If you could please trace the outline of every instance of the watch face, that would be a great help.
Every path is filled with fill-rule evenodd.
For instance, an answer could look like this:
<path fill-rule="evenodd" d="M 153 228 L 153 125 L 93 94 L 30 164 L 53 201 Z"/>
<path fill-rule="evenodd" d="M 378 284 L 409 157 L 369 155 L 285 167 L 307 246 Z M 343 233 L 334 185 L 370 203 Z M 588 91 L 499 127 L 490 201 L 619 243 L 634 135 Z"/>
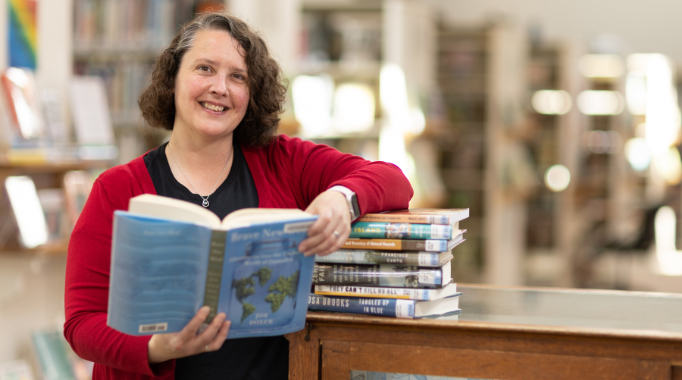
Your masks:
<path fill-rule="evenodd" d="M 354 218 L 356 218 L 360 216 L 360 211 L 359 206 L 356 195 L 354 193 L 351 197 L 350 202 Z"/>

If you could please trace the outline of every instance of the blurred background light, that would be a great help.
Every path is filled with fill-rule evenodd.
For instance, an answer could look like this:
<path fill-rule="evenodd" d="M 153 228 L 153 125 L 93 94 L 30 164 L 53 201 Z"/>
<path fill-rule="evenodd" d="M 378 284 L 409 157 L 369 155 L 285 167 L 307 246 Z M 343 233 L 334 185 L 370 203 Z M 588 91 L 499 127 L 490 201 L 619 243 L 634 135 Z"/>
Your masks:
<path fill-rule="evenodd" d="M 673 67 L 668 58 L 660 54 L 650 54 L 646 55 L 638 55 L 638 64 L 642 65 L 646 56 L 646 83 L 647 89 L 646 112 L 646 139 L 653 152 L 663 152 L 677 141 L 680 128 L 680 114 L 677 102 L 677 93 L 674 86 L 673 73 Z"/>
<path fill-rule="evenodd" d="M 413 135 L 417 135 L 421 134 L 424 130 L 426 125 L 426 119 L 424 113 L 420 107 L 412 107 L 410 111 L 410 118 L 411 116 L 409 132 Z"/>
<path fill-rule="evenodd" d="M 640 71 L 630 71 L 626 78 L 626 100 L 629 112 L 634 115 L 645 115 L 646 111 L 647 98 L 646 75 Z"/>
<path fill-rule="evenodd" d="M 404 72 L 400 67 L 394 64 L 387 64 L 382 67 L 380 74 L 380 99 L 382 108 L 384 112 L 384 116 L 392 126 L 404 132 L 409 131 L 410 117 L 410 110 Z"/>
<path fill-rule="evenodd" d="M 625 65 L 622 58 L 620 56 L 613 54 L 587 54 L 579 58 L 578 63 L 578 68 L 582 75 L 589 78 L 617 78 L 624 74 L 625 70 Z"/>
<path fill-rule="evenodd" d="M 631 139 L 626 142 L 624 149 L 627 160 L 633 169 L 637 171 L 642 171 L 648 168 L 651 162 L 651 153 L 647 144 L 643 138 L 637 137 Z"/>
<path fill-rule="evenodd" d="M 553 165 L 547 169 L 544 179 L 545 179 L 545 184 L 548 189 L 554 192 L 560 192 L 564 190 L 569 186 L 571 177 L 570 172 L 564 165 Z"/>
<path fill-rule="evenodd" d="M 624 108 L 624 100 L 622 95 L 618 91 L 595 90 L 587 90 L 580 93 L 577 98 L 577 104 L 578 108 L 583 114 L 590 115 L 616 115 L 621 113 Z"/>
<path fill-rule="evenodd" d="M 380 74 L 380 101 L 383 113 L 383 123 L 379 138 L 379 159 L 397 165 L 409 179 L 414 178 L 414 173 L 409 171 L 410 167 L 405 145 L 404 134 L 409 130 L 410 118 L 409 103 L 403 70 L 398 66 L 394 64 L 387 64 L 382 67 Z"/>
<path fill-rule="evenodd" d="M 682 275 L 682 252 L 678 251 L 676 247 L 676 215 L 674 210 L 668 206 L 662 206 L 656 213 L 654 222 L 655 228 L 655 246 L 657 262 L 657 269 L 661 274 L 675 276 Z"/>
<path fill-rule="evenodd" d="M 628 71 L 638 71 L 643 73 L 647 72 L 648 61 L 651 54 L 646 54 L 638 53 L 636 54 L 630 54 L 626 59 L 626 65 Z"/>
<path fill-rule="evenodd" d="M 619 133 L 615 131 L 606 131 L 597 130 L 593 131 L 588 131 L 583 135 L 585 147 L 591 152 L 597 154 L 610 154 L 617 153 L 620 149 L 622 143 L 622 139 Z"/>
<path fill-rule="evenodd" d="M 675 147 L 670 147 L 661 153 L 654 155 L 653 160 L 654 167 L 663 177 L 668 185 L 677 185 L 682 179 L 682 163 L 680 159 L 680 155 L 678 149 Z"/>
<path fill-rule="evenodd" d="M 335 130 L 340 133 L 366 132 L 374 126 L 375 112 L 375 100 L 374 93 L 369 85 L 356 83 L 346 83 L 338 86 L 335 91 L 334 96 L 333 122 Z"/>
<path fill-rule="evenodd" d="M 570 111 L 572 107 L 572 100 L 570 95 L 568 92 L 561 90 L 539 90 L 534 93 L 531 100 L 531 104 L 534 110 L 540 114 L 557 115 L 563 115 Z"/>
<path fill-rule="evenodd" d="M 302 133 L 306 136 L 318 136 L 329 134 L 332 130 L 332 103 L 334 88 L 334 82 L 330 75 L 324 74 L 314 76 L 303 75 L 296 77 L 292 83 L 292 95 L 295 119 L 301 124 Z"/>

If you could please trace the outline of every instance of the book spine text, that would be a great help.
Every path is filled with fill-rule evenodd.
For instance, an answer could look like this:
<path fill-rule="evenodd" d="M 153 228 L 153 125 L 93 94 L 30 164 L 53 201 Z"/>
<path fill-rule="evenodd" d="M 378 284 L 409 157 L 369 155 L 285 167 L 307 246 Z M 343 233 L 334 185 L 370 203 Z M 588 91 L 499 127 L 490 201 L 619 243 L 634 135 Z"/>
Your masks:
<path fill-rule="evenodd" d="M 397 299 L 420 300 L 430 300 L 432 291 L 429 289 L 411 289 L 384 287 L 341 286 L 317 285 L 313 288 L 316 295 L 334 296 L 355 297 L 367 297 L 378 298 Z"/>
<path fill-rule="evenodd" d="M 440 254 L 436 252 L 386 252 L 367 250 L 340 250 L 326 256 L 316 256 L 316 262 L 325 263 L 337 263 L 360 264 L 370 265 L 387 264 L 396 264 L 414 266 L 429 266 L 434 267 L 440 265 Z"/>
<path fill-rule="evenodd" d="M 449 216 L 445 215 L 406 215 L 384 214 L 369 214 L 362 217 L 359 221 L 362 222 L 373 222 L 396 223 L 434 224 L 444 225 L 451 224 L 451 220 Z"/>
<path fill-rule="evenodd" d="M 366 239 L 348 238 L 341 248 L 348 249 L 368 249 L 404 251 L 418 251 L 443 252 L 448 250 L 448 240 L 412 240 L 390 239 Z"/>
<path fill-rule="evenodd" d="M 394 223 L 382 223 L 359 222 L 352 224 L 350 238 L 382 238 L 405 239 L 451 239 L 453 231 L 452 227 L 448 225 L 426 224 Z"/>
<path fill-rule="evenodd" d="M 354 313 L 370 315 L 376 315 L 401 318 L 410 319 L 414 318 L 415 305 L 415 301 L 390 299 L 366 298 L 357 298 L 331 297 L 315 295 L 309 295 L 309 310 L 316 310 Z"/>
<path fill-rule="evenodd" d="M 207 272 L 203 306 L 210 306 L 211 309 L 205 323 L 210 323 L 216 315 L 220 298 L 220 290 L 222 278 L 225 247 L 227 235 L 227 231 L 217 231 L 212 231 L 209 252 Z"/>
<path fill-rule="evenodd" d="M 443 274 L 441 268 L 421 268 L 409 266 L 391 265 L 376 265 L 372 266 L 364 265 L 349 265 L 315 264 L 313 275 L 313 284 L 318 285 L 365 285 L 385 287 L 424 288 L 440 288 L 443 284 Z"/>

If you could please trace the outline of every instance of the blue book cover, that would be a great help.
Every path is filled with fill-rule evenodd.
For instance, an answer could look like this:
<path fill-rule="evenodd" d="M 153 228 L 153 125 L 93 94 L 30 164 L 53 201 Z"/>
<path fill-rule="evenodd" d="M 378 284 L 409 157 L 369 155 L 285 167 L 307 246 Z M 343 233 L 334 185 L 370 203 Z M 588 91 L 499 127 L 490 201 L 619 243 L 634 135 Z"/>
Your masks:
<path fill-rule="evenodd" d="M 311 288 L 314 256 L 306 257 L 296 249 L 300 242 L 306 238 L 308 228 L 317 217 L 299 211 L 289 216 L 283 215 L 283 210 L 276 210 L 270 216 L 279 221 L 269 222 L 251 222 L 230 228 L 211 226 L 207 223 L 189 222 L 125 211 L 115 211 L 109 303 L 108 326 L 130 335 L 145 335 L 180 331 L 204 304 L 211 306 L 210 321 L 218 312 L 225 312 L 231 324 L 227 339 L 279 335 L 304 329 L 308 295 Z M 263 209 L 254 209 L 264 216 Z"/>

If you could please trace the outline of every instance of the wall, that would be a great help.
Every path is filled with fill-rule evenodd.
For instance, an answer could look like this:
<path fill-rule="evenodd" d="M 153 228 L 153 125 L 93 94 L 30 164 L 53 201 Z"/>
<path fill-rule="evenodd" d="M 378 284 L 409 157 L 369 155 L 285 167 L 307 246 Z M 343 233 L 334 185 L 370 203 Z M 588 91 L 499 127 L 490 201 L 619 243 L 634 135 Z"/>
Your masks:
<path fill-rule="evenodd" d="M 552 39 L 561 38 L 587 43 L 590 38 L 599 33 L 612 33 L 621 37 L 626 46 L 623 53 L 636 52 L 657 52 L 669 55 L 677 61 L 682 62 L 682 46 L 677 39 L 682 33 L 682 24 L 678 19 L 682 11 L 682 2 L 674 0 L 655 0 L 647 1 L 625 0 L 556 0 L 552 1 L 536 0 L 517 0 L 513 1 L 495 0 L 420 0 L 431 4 L 438 8 L 448 21 L 462 23 L 471 23 L 478 22 L 496 14 L 505 14 L 523 25 L 528 25 L 532 22 L 536 22 L 547 37 Z"/>

